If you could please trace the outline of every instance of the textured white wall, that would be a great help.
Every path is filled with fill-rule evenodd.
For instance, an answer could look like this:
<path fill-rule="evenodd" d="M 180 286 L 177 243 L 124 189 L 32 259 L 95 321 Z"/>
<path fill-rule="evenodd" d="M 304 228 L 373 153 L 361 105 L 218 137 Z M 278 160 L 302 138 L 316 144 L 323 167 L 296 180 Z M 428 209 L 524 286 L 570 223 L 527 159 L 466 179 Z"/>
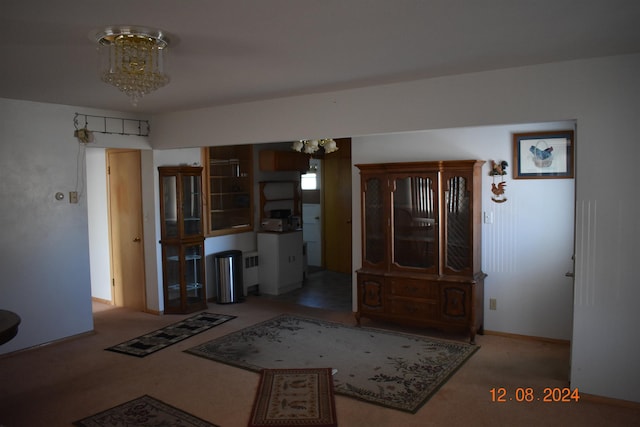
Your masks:
<path fill-rule="evenodd" d="M 0 186 L 3 202 L 0 206 L 0 219 L 4 225 L 0 240 L 0 269 L 4 277 L 0 285 L 0 307 L 17 312 L 22 318 L 18 336 L 0 348 L 0 353 L 7 353 L 89 331 L 93 328 L 91 301 L 92 291 L 100 298 L 110 299 L 108 244 L 108 231 L 106 219 L 106 191 L 104 149 L 98 147 L 139 148 L 150 150 L 146 138 L 95 133 L 95 140 L 85 152 L 73 135 L 76 107 L 11 100 L 0 98 Z M 81 109 L 82 113 L 118 117 L 117 112 Z M 69 204 L 69 191 L 79 191 L 79 204 Z M 65 199 L 59 202 L 53 197 L 56 192 L 64 192 Z"/>
<path fill-rule="evenodd" d="M 73 120 L 74 110 L 69 107 L 0 99 L 0 193 L 2 200 L 0 207 L 0 222 L 3 226 L 0 236 L 0 270 L 2 274 L 0 285 L 0 307 L 16 312 L 22 319 L 18 335 L 0 348 L 0 354 L 92 330 L 93 325 L 91 312 L 86 193 L 80 195 L 79 204 L 69 204 L 69 192 L 77 190 L 84 179 L 83 158 L 78 159 L 79 144 L 73 136 Z M 54 198 L 55 192 L 63 192 L 64 199 L 59 201 Z"/>

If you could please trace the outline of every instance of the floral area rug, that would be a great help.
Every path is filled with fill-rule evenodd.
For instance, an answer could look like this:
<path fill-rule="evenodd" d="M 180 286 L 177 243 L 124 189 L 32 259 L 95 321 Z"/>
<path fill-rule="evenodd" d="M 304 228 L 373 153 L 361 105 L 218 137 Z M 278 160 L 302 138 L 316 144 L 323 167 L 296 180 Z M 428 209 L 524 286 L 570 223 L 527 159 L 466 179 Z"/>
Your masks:
<path fill-rule="evenodd" d="M 287 426 L 328 427 L 337 427 L 331 368 L 318 368 L 316 369 L 266 369 L 262 371 L 254 405 L 248 427 Z"/>
<path fill-rule="evenodd" d="M 110 409 L 78 421 L 74 422 L 73 425 L 79 427 L 150 427 L 154 426 L 171 427 L 218 427 L 218 426 L 191 415 L 165 403 L 146 395 Z"/>
<path fill-rule="evenodd" d="M 290 315 L 283 315 L 185 350 L 188 353 L 249 370 L 259 372 L 263 369 L 294 369 L 328 367 L 338 370 L 333 377 L 335 393 L 407 412 L 415 413 L 479 347 L 465 343 L 437 339 L 370 328 L 346 326 L 342 324 Z"/>
<path fill-rule="evenodd" d="M 143 357 L 181 341 L 216 326 L 235 318 L 234 316 L 202 312 L 181 321 L 141 336 L 108 348 L 106 350 L 130 355 L 139 357 Z"/>

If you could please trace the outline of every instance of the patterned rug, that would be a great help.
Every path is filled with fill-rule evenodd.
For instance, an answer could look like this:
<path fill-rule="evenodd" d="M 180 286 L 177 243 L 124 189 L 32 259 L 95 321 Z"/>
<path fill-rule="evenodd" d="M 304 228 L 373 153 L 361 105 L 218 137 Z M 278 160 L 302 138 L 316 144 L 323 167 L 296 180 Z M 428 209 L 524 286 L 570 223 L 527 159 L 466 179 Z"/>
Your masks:
<path fill-rule="evenodd" d="M 105 349 L 106 350 L 130 355 L 139 357 L 143 357 L 162 349 L 228 321 L 236 317 L 235 316 L 216 314 L 203 312 L 181 321 L 144 335 Z"/>
<path fill-rule="evenodd" d="M 337 427 L 331 368 L 317 368 L 315 369 L 280 369 L 276 370 L 268 369 L 261 371 L 261 376 L 251 417 L 249 421 L 249 427 L 305 426 L 310 427 Z"/>
<path fill-rule="evenodd" d="M 74 426 L 83 427 L 156 427 L 160 426 L 167 427 L 218 427 L 218 426 L 191 415 L 165 403 L 146 395 L 73 423 Z"/>
<path fill-rule="evenodd" d="M 283 315 L 188 349 L 188 353 L 249 370 L 259 372 L 263 369 L 282 369 L 330 367 L 338 370 L 333 377 L 335 393 L 407 412 L 415 413 L 479 347 L 465 343 L 437 339 L 370 328 L 346 326 L 342 324 L 290 315 Z"/>

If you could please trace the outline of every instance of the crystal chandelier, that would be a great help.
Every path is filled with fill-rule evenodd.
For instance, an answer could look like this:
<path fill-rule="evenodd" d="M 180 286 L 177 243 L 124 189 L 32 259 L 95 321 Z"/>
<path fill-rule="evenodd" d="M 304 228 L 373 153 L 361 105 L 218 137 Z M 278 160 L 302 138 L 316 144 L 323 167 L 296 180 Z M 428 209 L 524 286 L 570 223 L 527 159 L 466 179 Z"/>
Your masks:
<path fill-rule="evenodd" d="M 330 138 L 314 140 L 303 140 L 295 141 L 292 146 L 292 149 L 299 152 L 303 152 L 307 154 L 314 154 L 322 147 L 327 154 L 332 153 L 338 150 L 338 147 L 334 139 Z"/>
<path fill-rule="evenodd" d="M 111 26 L 94 34 L 93 38 L 99 43 L 100 71 L 101 80 L 116 87 L 127 95 L 134 106 L 145 95 L 165 86 L 170 80 L 164 71 L 164 58 L 169 42 L 166 32 L 154 29 L 128 26 Z"/>

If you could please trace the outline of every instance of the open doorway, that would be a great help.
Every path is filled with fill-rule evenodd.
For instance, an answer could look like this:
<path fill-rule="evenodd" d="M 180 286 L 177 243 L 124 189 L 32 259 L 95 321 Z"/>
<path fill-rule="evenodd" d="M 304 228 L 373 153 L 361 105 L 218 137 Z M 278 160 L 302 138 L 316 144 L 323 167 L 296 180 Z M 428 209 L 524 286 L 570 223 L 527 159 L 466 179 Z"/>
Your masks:
<path fill-rule="evenodd" d="M 301 185 L 303 204 L 302 213 L 303 237 L 306 251 L 307 273 L 316 271 L 322 269 L 323 263 L 322 253 L 323 249 L 322 209 L 321 200 L 323 165 L 322 159 L 312 158 L 309 161 L 309 170 L 301 175 Z"/>
<path fill-rule="evenodd" d="M 338 151 L 311 158 L 308 173 L 302 174 L 301 181 L 303 208 L 303 235 L 305 243 L 307 266 L 304 285 L 302 288 L 277 298 L 302 305 L 339 311 L 352 311 L 352 254 L 351 227 L 352 223 L 351 212 L 351 138 L 337 139 Z"/>
<path fill-rule="evenodd" d="M 315 271 L 321 269 L 350 275 L 352 271 L 351 212 L 351 142 L 350 138 L 336 139 L 339 150 L 330 154 L 310 159 L 309 171 L 301 176 L 301 185 L 303 196 L 303 231 L 307 252 L 307 262 L 309 271 Z"/>

